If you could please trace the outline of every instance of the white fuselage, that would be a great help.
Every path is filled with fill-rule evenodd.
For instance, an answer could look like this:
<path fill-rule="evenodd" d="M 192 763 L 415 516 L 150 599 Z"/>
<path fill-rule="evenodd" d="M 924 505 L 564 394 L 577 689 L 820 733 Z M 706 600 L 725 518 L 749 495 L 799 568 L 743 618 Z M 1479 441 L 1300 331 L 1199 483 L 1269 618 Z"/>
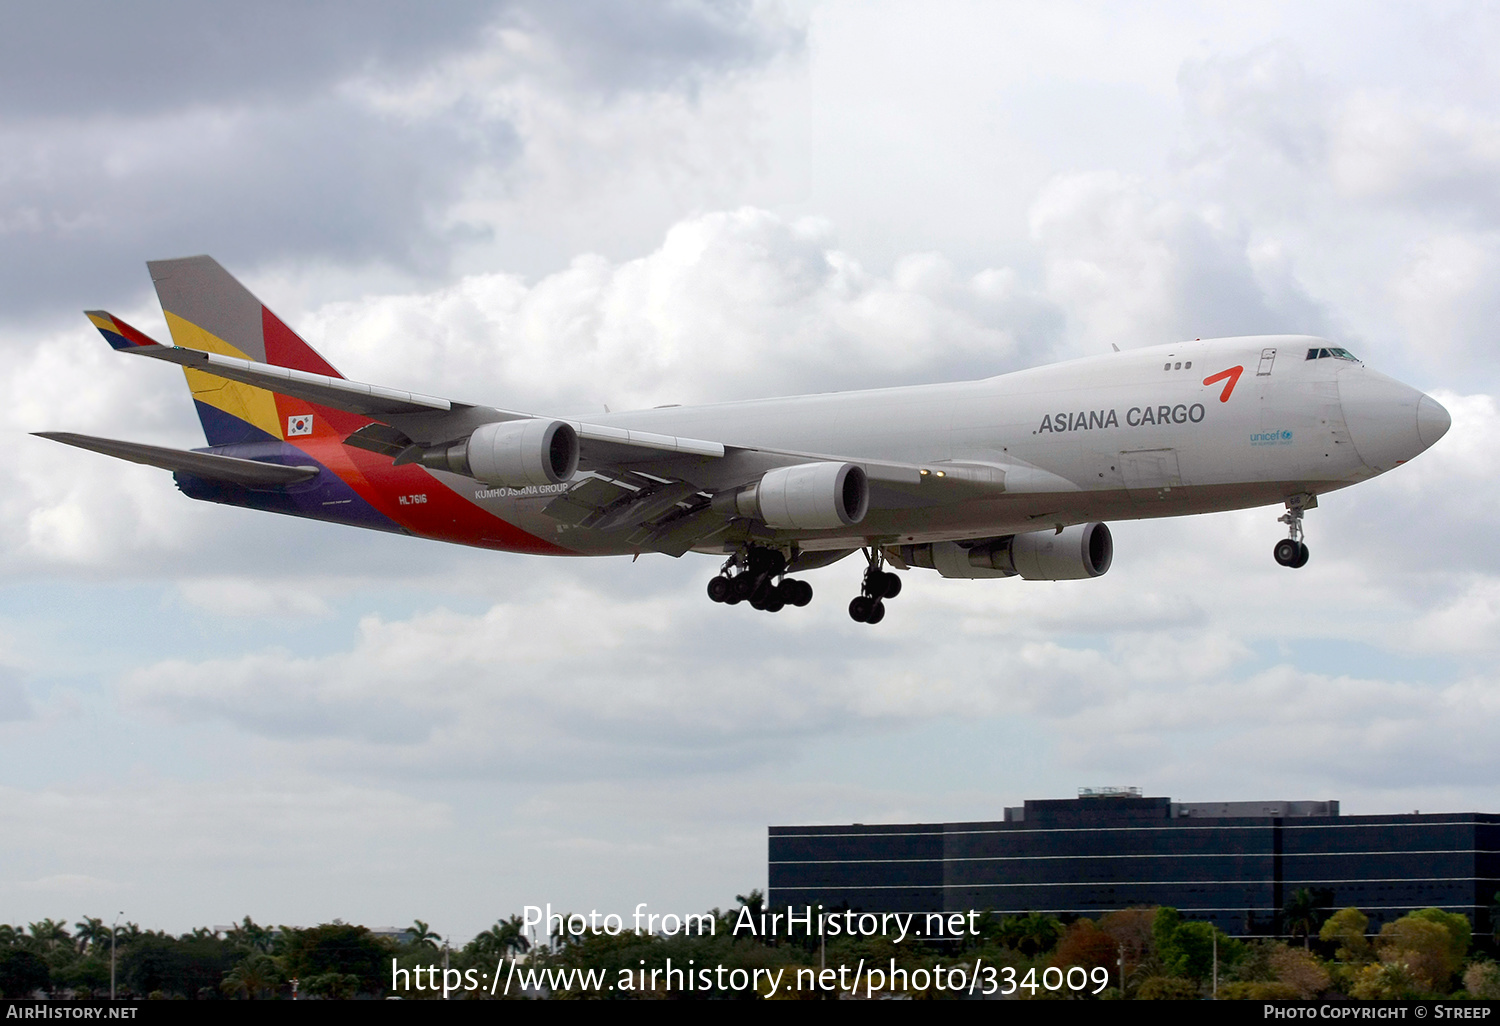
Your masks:
<path fill-rule="evenodd" d="M 918 465 L 929 470 L 918 487 L 885 487 L 873 475 L 870 509 L 859 525 L 835 531 L 777 531 L 776 537 L 809 549 L 984 538 L 1078 523 L 1179 515 L 1279 503 L 1295 494 L 1315 495 L 1365 480 L 1419 454 L 1446 431 L 1449 417 L 1435 401 L 1348 358 L 1307 358 L 1332 343 L 1307 336 L 1265 336 L 1194 341 L 1085 358 L 976 381 L 659 409 L 590 417 L 596 423 L 850 461 Z M 504 519 L 545 537 L 558 537 L 558 526 L 539 511 L 551 495 L 486 497 L 481 503 Z M 574 551 L 595 553 L 631 551 L 624 535 L 572 529 L 561 542 Z M 706 490 L 730 484 L 734 461 L 704 465 L 700 476 Z"/>

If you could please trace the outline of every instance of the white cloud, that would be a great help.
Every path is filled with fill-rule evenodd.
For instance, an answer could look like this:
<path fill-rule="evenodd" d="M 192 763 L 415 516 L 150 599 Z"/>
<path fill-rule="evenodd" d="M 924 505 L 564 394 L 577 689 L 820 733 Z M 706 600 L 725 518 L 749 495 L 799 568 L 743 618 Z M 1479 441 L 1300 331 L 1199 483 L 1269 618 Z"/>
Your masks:
<path fill-rule="evenodd" d="M 1159 200 L 1139 181 L 1108 171 L 1059 176 L 1044 187 L 1031 212 L 1031 233 L 1045 256 L 1047 297 L 1070 314 L 1074 350 L 1096 351 L 1108 343 L 1137 346 L 1181 339 L 1281 332 L 1322 333 L 1323 315 L 1297 288 L 1271 250 L 1252 244 L 1246 231 L 1214 207 L 1196 209 L 1177 200 Z M 1260 269 L 1271 273 L 1270 290 L 1258 278 Z"/>
<path fill-rule="evenodd" d="M 788 220 L 767 211 L 747 208 L 704 215 L 676 224 L 650 255 L 618 264 L 590 255 L 529 287 L 510 274 L 475 275 L 434 293 L 377 297 L 325 307 L 304 322 L 311 337 L 340 364 L 359 363 L 360 374 L 383 380 L 413 380 L 425 390 L 450 394 L 458 381 L 484 401 L 556 409 L 605 403 L 618 410 L 674 402 L 712 401 L 928 378 L 936 368 L 967 367 L 976 376 L 1013 364 L 1020 342 L 1044 334 L 1049 310 L 1002 268 L 964 277 L 934 254 L 913 255 L 899 263 L 893 280 L 870 273 L 837 247 L 829 224 L 815 219 Z"/>

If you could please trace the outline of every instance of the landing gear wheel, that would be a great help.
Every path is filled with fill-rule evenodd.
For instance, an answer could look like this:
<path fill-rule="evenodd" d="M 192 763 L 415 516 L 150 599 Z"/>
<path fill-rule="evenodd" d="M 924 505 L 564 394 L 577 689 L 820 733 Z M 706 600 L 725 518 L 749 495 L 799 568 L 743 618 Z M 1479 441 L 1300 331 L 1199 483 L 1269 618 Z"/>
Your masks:
<path fill-rule="evenodd" d="M 774 613 L 780 611 L 787 603 L 784 591 L 778 587 L 769 590 L 766 598 L 761 608 L 765 611 Z"/>
<path fill-rule="evenodd" d="M 732 579 L 733 591 L 736 601 L 741 601 L 749 598 L 754 590 L 756 582 L 755 577 L 747 573 L 742 573 Z"/>
<path fill-rule="evenodd" d="M 848 608 L 850 617 L 857 622 L 867 622 L 873 607 L 877 604 L 871 598 L 862 595 L 854 598 L 850 603 Z"/>
<path fill-rule="evenodd" d="M 872 625 L 878 623 L 884 618 L 886 610 L 884 603 L 879 600 L 874 600 L 864 622 Z"/>
<path fill-rule="evenodd" d="M 787 582 L 793 586 L 793 592 L 787 600 L 789 604 L 799 607 L 804 607 L 809 604 L 813 596 L 812 586 L 806 582 L 798 580 Z"/>
<path fill-rule="evenodd" d="M 1292 568 L 1300 568 L 1308 562 L 1309 550 L 1304 541 L 1303 520 L 1306 511 L 1317 507 L 1317 497 L 1309 492 L 1286 497 L 1285 503 L 1287 512 L 1278 518 L 1278 522 L 1288 525 L 1288 537 L 1277 543 L 1273 551 L 1274 558 L 1278 564 Z"/>
<path fill-rule="evenodd" d="M 708 582 L 707 590 L 708 598 L 717 603 L 724 603 L 729 595 L 732 587 L 730 579 L 722 576 L 716 576 Z"/>
<path fill-rule="evenodd" d="M 901 592 L 903 583 L 900 576 L 892 572 L 885 572 L 883 575 L 883 598 L 888 599 L 892 599 L 898 596 Z"/>

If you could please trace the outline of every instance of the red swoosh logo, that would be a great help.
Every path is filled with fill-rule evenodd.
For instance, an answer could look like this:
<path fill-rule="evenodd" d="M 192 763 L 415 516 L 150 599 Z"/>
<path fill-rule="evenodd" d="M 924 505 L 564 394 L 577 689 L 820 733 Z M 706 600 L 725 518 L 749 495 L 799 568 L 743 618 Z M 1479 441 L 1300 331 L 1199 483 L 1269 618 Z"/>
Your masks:
<path fill-rule="evenodd" d="M 1220 403 L 1227 403 L 1244 369 L 1243 366 L 1235 366 L 1203 379 L 1203 385 L 1208 386 L 1221 381 L 1227 381 L 1220 397 Z"/>

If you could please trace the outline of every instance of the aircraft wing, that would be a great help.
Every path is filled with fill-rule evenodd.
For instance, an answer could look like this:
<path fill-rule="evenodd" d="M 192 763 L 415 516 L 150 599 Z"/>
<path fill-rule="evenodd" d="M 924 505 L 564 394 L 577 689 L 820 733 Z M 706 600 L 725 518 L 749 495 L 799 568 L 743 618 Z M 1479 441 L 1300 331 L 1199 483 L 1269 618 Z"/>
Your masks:
<path fill-rule="evenodd" d="M 283 486 L 310 479 L 320 471 L 314 466 L 289 466 L 208 453 L 187 451 L 66 432 L 34 432 L 37 436 L 134 462 L 176 472 L 180 471 L 202 478 L 226 481 L 253 487 Z"/>

